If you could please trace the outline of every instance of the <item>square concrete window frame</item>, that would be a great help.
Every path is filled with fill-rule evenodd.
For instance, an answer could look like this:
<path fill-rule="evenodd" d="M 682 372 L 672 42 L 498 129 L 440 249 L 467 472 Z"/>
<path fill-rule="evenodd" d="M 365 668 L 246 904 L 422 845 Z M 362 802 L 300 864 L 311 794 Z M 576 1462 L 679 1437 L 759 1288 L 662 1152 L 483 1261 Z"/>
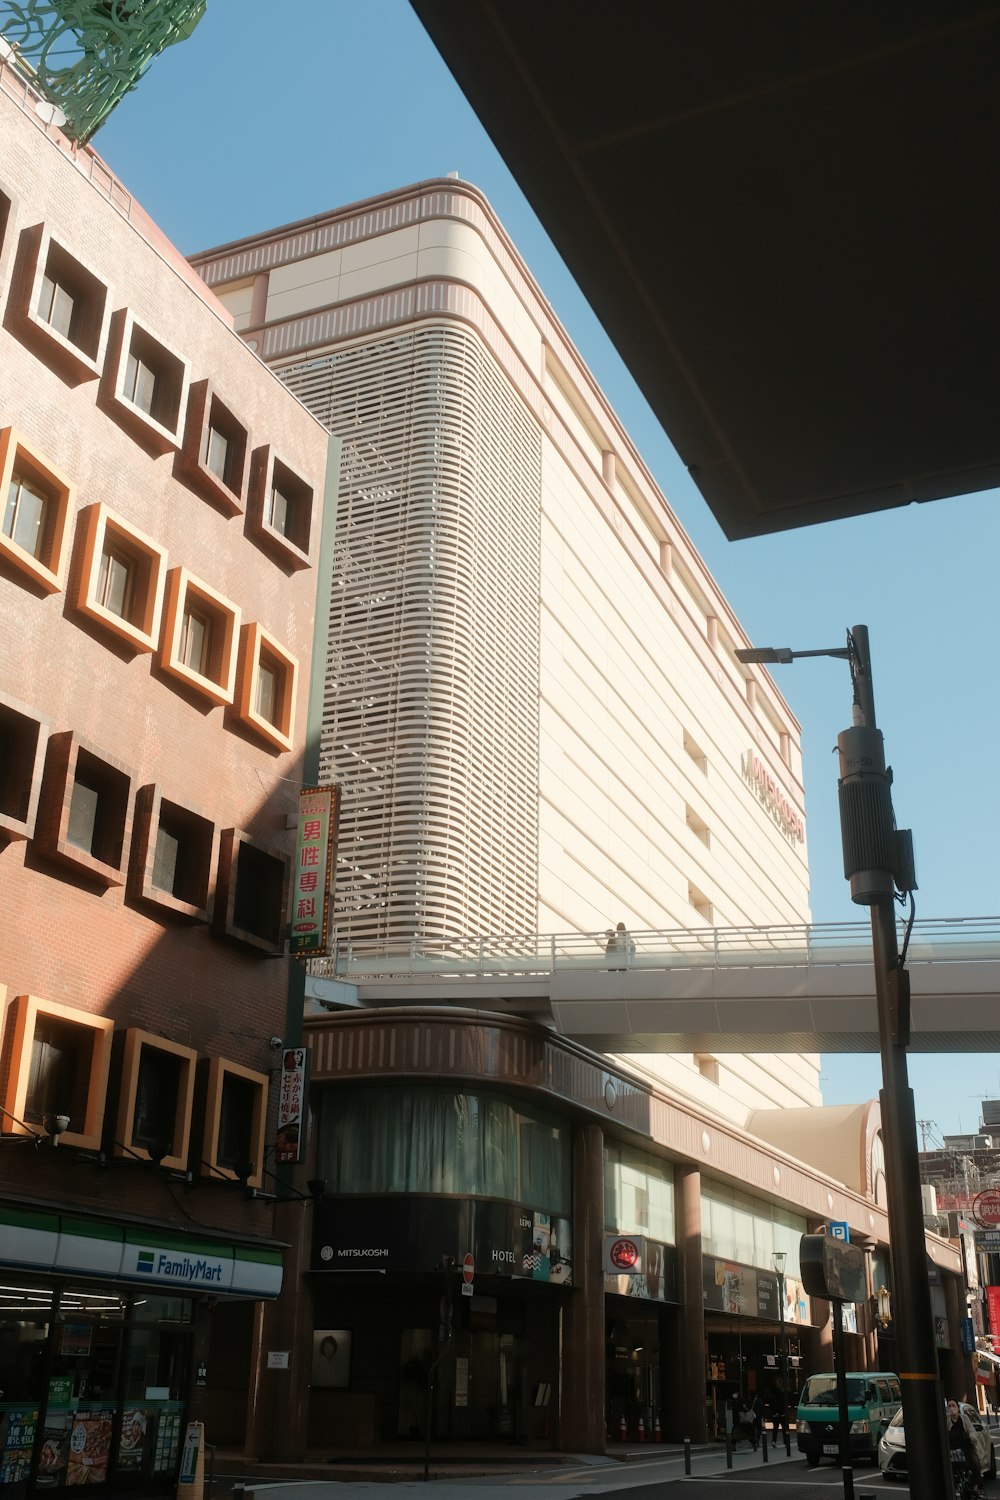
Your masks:
<path fill-rule="evenodd" d="M 256 621 L 243 626 L 241 637 L 239 691 L 236 707 L 239 719 L 270 745 L 281 751 L 290 751 L 293 745 L 298 667 L 297 659 Z M 275 723 L 266 718 L 255 710 L 261 662 L 276 673 L 278 681 L 278 701 Z"/>
<path fill-rule="evenodd" d="M 74 731 L 60 731 L 49 736 L 39 809 L 36 820 L 36 840 L 39 850 L 55 861 L 85 876 L 90 882 L 110 888 L 124 885 L 134 815 L 135 777 L 128 767 L 86 742 Z M 91 791 L 96 805 L 94 839 L 90 852 L 69 839 L 74 791 L 78 781 Z"/>
<path fill-rule="evenodd" d="M 219 869 L 213 923 L 213 930 L 217 936 L 227 938 L 266 956 L 280 956 L 284 951 L 291 886 L 291 858 L 285 851 L 256 839 L 242 829 L 224 829 L 220 836 Z M 255 899 L 263 904 L 270 916 L 266 929 L 263 922 L 250 923 Z"/>
<path fill-rule="evenodd" d="M 47 512 L 42 556 L 37 558 L 0 530 L 0 556 L 48 594 L 61 590 L 65 567 L 70 515 L 74 504 L 75 489 L 68 479 L 46 459 L 14 427 L 0 428 L 0 517 L 6 507 L 8 494 L 15 472 L 24 472 L 38 484 L 47 501 Z"/>
<path fill-rule="evenodd" d="M 102 502 L 85 508 L 81 513 L 77 528 L 80 563 L 75 608 L 137 650 L 148 653 L 155 650 L 159 636 L 167 567 L 167 550 L 112 511 Z M 99 601 L 101 562 L 109 547 L 114 548 L 134 565 L 132 618 L 123 617 Z"/>
<path fill-rule="evenodd" d="M 0 181 L 0 279 L 2 277 L 10 256 L 10 248 L 14 240 L 14 227 L 18 214 L 19 200 L 6 183 Z"/>
<path fill-rule="evenodd" d="M 200 493 L 228 515 L 240 514 L 245 510 L 249 479 L 251 441 L 249 430 L 220 398 L 209 380 L 199 380 L 190 386 L 183 444 L 177 462 L 177 469 Z M 207 445 L 212 428 L 226 438 L 229 445 L 224 477 L 220 477 L 207 462 Z"/>
<path fill-rule="evenodd" d="M 34 837 L 49 730 L 49 724 L 35 710 L 0 692 L 0 840 L 24 840 Z"/>
<path fill-rule="evenodd" d="M 138 1084 L 143 1050 L 148 1049 L 165 1054 L 177 1060 L 179 1068 L 179 1084 L 174 1113 L 172 1132 L 173 1152 L 163 1156 L 158 1164 L 164 1168 L 179 1171 L 187 1170 L 190 1151 L 191 1127 L 197 1060 L 197 1052 L 165 1038 L 137 1028 L 128 1028 L 125 1034 L 113 1156 L 154 1161 L 149 1150 L 135 1141 L 134 1134 Z"/>
<path fill-rule="evenodd" d="M 227 1079 L 237 1079 L 251 1086 L 254 1100 L 249 1136 L 251 1153 L 248 1159 L 254 1163 L 254 1172 L 246 1178 L 246 1187 L 262 1188 L 267 1113 L 268 1075 L 245 1068 L 227 1059 L 213 1057 L 208 1060 L 208 1069 L 205 1104 L 205 1122 L 201 1155 L 200 1174 L 205 1179 L 224 1179 L 235 1182 L 240 1180 L 236 1171 L 218 1162 L 219 1138 L 223 1104 L 223 1094 Z"/>
<path fill-rule="evenodd" d="M 33 1043 L 40 1023 L 50 1019 L 78 1030 L 82 1052 L 88 1065 L 77 1070 L 75 1099 L 65 1101 L 65 1111 L 81 1115 L 82 1129 L 63 1131 L 58 1138 L 59 1144 L 94 1150 L 101 1149 L 114 1027 L 112 1019 L 30 995 L 20 995 L 15 998 L 7 1013 L 2 1050 L 3 1080 L 3 1109 L 2 1133 L 6 1135 L 24 1135 L 41 1132 L 20 1126 L 8 1116 L 26 1122 L 31 1105 L 29 1090 Z"/>
<path fill-rule="evenodd" d="M 217 705 L 230 705 L 234 699 L 237 658 L 237 645 L 242 611 L 237 606 L 192 574 L 183 566 L 168 572 L 164 625 L 160 664 L 165 672 Z M 186 664 L 182 657 L 184 617 L 189 604 L 202 610 L 212 622 L 214 636 L 211 655 L 212 675 L 205 675 Z"/>
<path fill-rule="evenodd" d="M 51 234 L 42 223 L 25 230 L 20 237 L 6 319 L 7 324 L 52 366 L 76 384 L 99 377 L 105 356 L 109 329 L 111 293 L 108 283 Z M 73 313 L 69 333 L 63 335 L 40 311 L 43 282 L 47 275 L 73 298 Z"/>
<path fill-rule="evenodd" d="M 190 379 L 190 363 L 141 323 L 130 309 L 120 309 L 113 314 L 101 388 L 101 400 L 106 408 L 140 443 L 156 455 L 180 449 L 181 430 Z M 125 393 L 129 353 L 134 353 L 155 376 L 156 398 L 153 411 L 147 411 Z"/>
<path fill-rule="evenodd" d="M 313 487 L 277 454 L 271 445 L 262 445 L 255 450 L 252 458 L 246 529 L 248 534 L 277 561 L 292 571 L 310 567 L 315 522 L 315 493 Z M 277 486 L 291 507 L 291 516 L 285 532 L 274 526 L 269 519 L 271 495 Z"/>
<path fill-rule="evenodd" d="M 211 920 L 213 907 L 213 879 L 218 857 L 219 831 L 216 824 L 204 814 L 165 796 L 160 787 L 150 784 L 141 788 L 137 794 L 128 888 L 129 899 L 156 907 L 161 911 L 191 922 L 207 923 Z M 154 884 L 157 841 L 161 823 L 175 825 L 183 835 L 185 861 L 189 867 L 187 882 L 191 899 L 185 899 Z"/>

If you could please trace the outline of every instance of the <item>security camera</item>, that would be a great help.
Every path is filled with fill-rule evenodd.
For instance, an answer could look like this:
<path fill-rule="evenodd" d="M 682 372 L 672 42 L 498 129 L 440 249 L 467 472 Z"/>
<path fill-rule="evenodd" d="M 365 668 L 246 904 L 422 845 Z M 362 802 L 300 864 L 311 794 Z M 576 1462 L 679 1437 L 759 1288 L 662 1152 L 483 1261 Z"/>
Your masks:
<path fill-rule="evenodd" d="M 269 1040 L 269 1045 L 272 1050 L 276 1051 L 282 1049 L 284 1045 L 284 1041 L 283 1037 L 276 1035 L 272 1035 Z"/>
<path fill-rule="evenodd" d="M 43 1122 L 45 1127 L 50 1135 L 55 1137 L 63 1133 L 68 1130 L 70 1123 L 70 1119 L 69 1115 L 63 1114 L 51 1114 L 46 1116 Z"/>

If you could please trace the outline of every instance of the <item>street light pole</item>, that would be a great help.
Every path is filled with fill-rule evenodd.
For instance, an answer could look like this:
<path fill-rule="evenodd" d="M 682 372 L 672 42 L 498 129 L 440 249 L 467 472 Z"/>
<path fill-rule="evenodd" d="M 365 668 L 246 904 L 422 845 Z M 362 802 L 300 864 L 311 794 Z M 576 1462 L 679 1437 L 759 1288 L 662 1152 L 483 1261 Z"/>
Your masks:
<path fill-rule="evenodd" d="M 787 1457 L 791 1452 L 790 1425 L 788 1409 L 787 1346 L 785 1334 L 785 1286 L 784 1271 L 786 1260 L 786 1251 L 775 1251 L 772 1255 L 772 1263 L 778 1277 L 778 1290 L 782 1383 L 781 1387 L 782 1407 L 781 1418 L 784 1431 L 784 1438 Z"/>
<path fill-rule="evenodd" d="M 892 774 L 885 764 L 882 735 L 876 724 L 868 629 L 860 625 L 849 630 L 846 648 L 801 652 L 780 648 L 737 650 L 741 662 L 787 663 L 799 656 L 825 655 L 848 659 L 854 688 L 853 724 L 838 737 L 840 772 L 839 795 L 845 870 L 854 902 L 870 907 L 883 1088 L 880 1101 L 885 1152 L 896 1337 L 907 1444 L 907 1466 L 912 1500 L 953 1500 L 954 1491 L 934 1339 L 929 1282 L 927 1277 L 914 1100 L 908 1084 L 906 1050 L 909 1043 L 909 978 L 900 960 L 896 934 L 895 889 L 911 895 L 915 887 L 909 834 L 895 829 L 890 792 Z"/>

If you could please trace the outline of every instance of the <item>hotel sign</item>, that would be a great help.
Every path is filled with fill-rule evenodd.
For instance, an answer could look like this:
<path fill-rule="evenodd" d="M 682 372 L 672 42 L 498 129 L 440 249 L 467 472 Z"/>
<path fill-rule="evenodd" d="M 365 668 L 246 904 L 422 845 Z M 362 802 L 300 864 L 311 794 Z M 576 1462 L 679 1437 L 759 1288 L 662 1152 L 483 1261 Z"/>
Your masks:
<path fill-rule="evenodd" d="M 741 759 L 741 769 L 744 780 L 753 789 L 784 835 L 790 842 L 804 842 L 804 819 L 792 804 L 761 758 L 751 747 Z"/>
<path fill-rule="evenodd" d="M 339 809 L 339 787 L 328 785 L 320 787 L 302 787 L 299 796 L 298 827 L 293 882 L 290 954 L 294 957 L 325 956 L 328 952 L 328 942 L 332 867 L 336 844 L 337 817 Z"/>

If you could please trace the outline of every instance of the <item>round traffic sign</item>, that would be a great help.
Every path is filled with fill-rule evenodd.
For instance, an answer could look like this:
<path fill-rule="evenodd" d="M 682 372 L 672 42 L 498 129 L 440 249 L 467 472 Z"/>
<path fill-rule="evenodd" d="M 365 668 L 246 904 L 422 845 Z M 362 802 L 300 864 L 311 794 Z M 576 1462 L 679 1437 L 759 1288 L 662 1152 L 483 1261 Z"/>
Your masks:
<path fill-rule="evenodd" d="M 470 1252 L 465 1255 L 463 1262 L 462 1272 L 464 1281 L 469 1285 L 473 1282 L 475 1270 L 475 1262 L 473 1254 Z"/>
<path fill-rule="evenodd" d="M 972 1208 L 973 1216 L 982 1227 L 993 1227 L 1000 1226 L 1000 1192 L 996 1189 L 988 1189 L 978 1194 L 973 1201 Z"/>

